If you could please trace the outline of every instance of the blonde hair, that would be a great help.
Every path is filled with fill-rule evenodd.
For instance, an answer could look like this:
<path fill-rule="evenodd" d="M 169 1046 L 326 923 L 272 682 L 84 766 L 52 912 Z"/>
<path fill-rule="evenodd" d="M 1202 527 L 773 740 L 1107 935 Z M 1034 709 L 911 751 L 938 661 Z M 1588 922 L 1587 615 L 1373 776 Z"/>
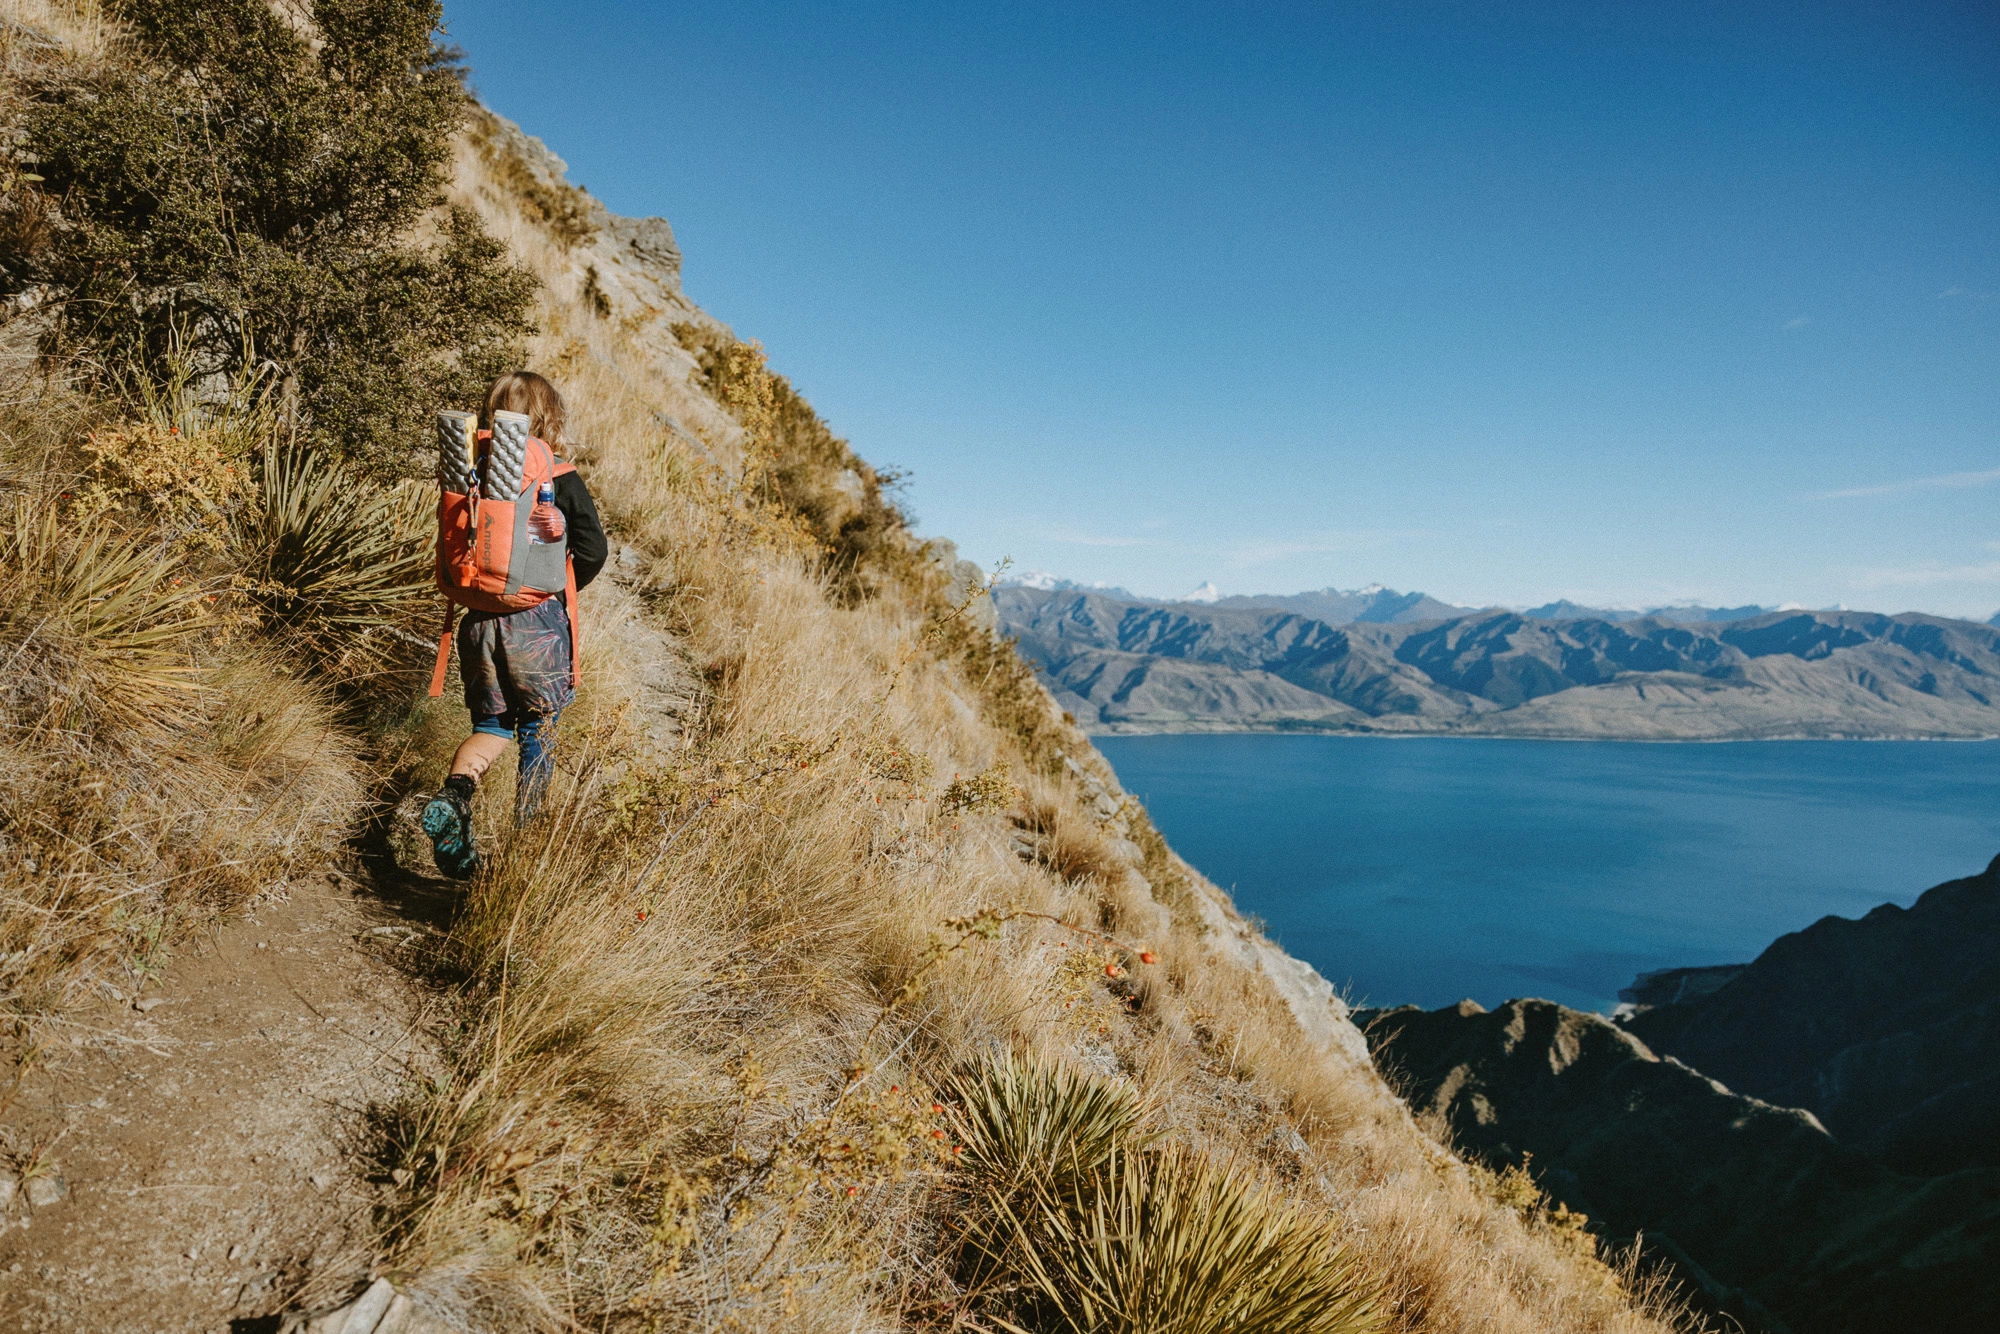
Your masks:
<path fill-rule="evenodd" d="M 512 411 L 529 416 L 531 434 L 553 448 L 563 443 L 566 414 L 562 397 L 546 378 L 533 372 L 522 370 L 505 373 L 493 381 L 486 392 L 480 417 L 481 428 L 490 430 L 495 411 Z"/>

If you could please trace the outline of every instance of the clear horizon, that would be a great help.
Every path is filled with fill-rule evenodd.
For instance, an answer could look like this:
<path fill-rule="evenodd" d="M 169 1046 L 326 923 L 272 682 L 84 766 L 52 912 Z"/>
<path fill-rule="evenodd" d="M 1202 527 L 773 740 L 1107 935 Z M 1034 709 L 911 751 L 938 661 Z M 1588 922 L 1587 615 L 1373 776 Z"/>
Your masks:
<path fill-rule="evenodd" d="M 486 102 L 547 142 L 614 212 L 668 217 L 682 242 L 689 295 L 750 339 L 871 462 L 912 471 L 905 493 L 925 534 L 953 538 L 967 557 L 1177 598 L 1211 580 L 1226 595 L 1384 584 L 1464 605 L 1834 605 L 1988 618 L 2000 602 L 2000 12 L 1981 4 L 1319 7 L 1305 6 L 711 7 L 447 0 L 447 23 Z"/>

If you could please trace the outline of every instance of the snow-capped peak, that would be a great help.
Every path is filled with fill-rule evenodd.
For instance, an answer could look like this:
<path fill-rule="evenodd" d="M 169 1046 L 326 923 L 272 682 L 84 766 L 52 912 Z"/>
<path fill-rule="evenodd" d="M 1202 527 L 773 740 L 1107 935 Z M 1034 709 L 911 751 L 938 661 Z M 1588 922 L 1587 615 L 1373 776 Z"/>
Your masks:
<path fill-rule="evenodd" d="M 1186 596 L 1183 600 L 1189 602 L 1211 604 L 1218 602 L 1222 596 L 1221 592 L 1212 581 L 1205 581 L 1201 586 Z"/>

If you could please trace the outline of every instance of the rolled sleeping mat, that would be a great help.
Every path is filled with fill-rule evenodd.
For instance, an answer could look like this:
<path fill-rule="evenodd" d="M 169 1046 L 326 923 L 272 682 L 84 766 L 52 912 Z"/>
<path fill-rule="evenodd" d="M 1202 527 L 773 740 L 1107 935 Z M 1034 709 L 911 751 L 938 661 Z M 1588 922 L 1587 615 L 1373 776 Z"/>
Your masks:
<path fill-rule="evenodd" d="M 486 494 L 494 500 L 509 501 L 519 498 L 523 487 L 527 444 L 530 434 L 530 418 L 525 414 L 503 411 L 494 411 L 486 479 Z"/>
<path fill-rule="evenodd" d="M 468 495 L 473 492 L 477 478 L 477 417 L 474 413 L 452 410 L 441 410 L 436 415 L 439 450 L 439 481 L 444 490 Z"/>

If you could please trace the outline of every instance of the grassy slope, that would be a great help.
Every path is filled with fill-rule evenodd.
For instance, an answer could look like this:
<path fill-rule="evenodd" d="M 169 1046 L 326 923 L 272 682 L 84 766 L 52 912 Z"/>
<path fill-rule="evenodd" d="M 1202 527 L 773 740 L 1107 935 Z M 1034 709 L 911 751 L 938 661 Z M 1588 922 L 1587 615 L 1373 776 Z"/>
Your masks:
<path fill-rule="evenodd" d="M 443 1072 L 369 1115 L 382 1181 L 378 1270 L 478 1328 L 880 1328 L 951 1323 L 956 1295 L 944 1257 L 960 1184 L 924 1091 L 980 1053 L 1012 1048 L 1137 1088 L 1168 1138 L 1225 1157 L 1341 1227 L 1401 1330 L 1636 1330 L 1664 1327 L 1514 1187 L 1501 1192 L 1436 1149 L 1356 1054 L 1357 1038 L 1312 976 L 1262 941 L 1166 846 L 1020 664 L 952 603 L 953 580 L 874 506 L 869 475 L 711 321 L 587 224 L 589 210 L 487 125 L 460 145 L 454 190 L 544 283 L 534 361 L 570 398 L 577 455 L 624 553 L 582 602 L 586 689 L 564 723 L 563 771 L 547 817 L 500 848 L 421 978 L 451 1009 Z M 70 1008 L 172 940 L 355 836 L 372 806 L 436 782 L 463 721 L 449 699 L 364 724 L 250 624 L 188 604 L 164 578 L 146 626 L 173 625 L 164 660 L 188 676 L 140 696 L 145 660 L 130 643 L 106 656 L 101 595 L 52 596 L 79 549 L 26 536 L 0 587 L 1 648 L 38 670 L 10 679 L 1 762 L 7 799 L 0 862 L 9 1048 L 22 1077 Z M 10 370 L 4 456 L 29 510 L 50 508 L 85 434 L 130 412 L 68 393 L 22 360 Z M 87 6 L 1 0 L 7 62 L 116 58 Z M 804 542 L 806 512 L 822 533 L 857 531 L 872 575 L 830 569 Z M 731 376 L 705 378 L 684 341 L 724 354 Z M 1053 919 L 1114 933 L 1132 948 L 1116 950 Z"/>
<path fill-rule="evenodd" d="M 565 247 L 507 185 L 520 170 L 468 146 L 454 187 L 545 283 L 535 363 L 556 376 L 573 406 L 581 462 L 612 523 L 643 569 L 643 602 L 609 617 L 584 598 L 589 689 L 570 740 L 575 785 L 565 815 L 527 839 L 477 892 L 465 927 L 467 1033 L 457 1081 L 410 1108 L 412 1183 L 390 1253 L 417 1281 L 528 1314 L 648 1310 L 672 1324 L 732 1318 L 748 1327 L 871 1328 L 938 1314 L 951 1294 L 934 1260 L 952 1186 L 890 1090 L 934 1082 L 978 1051 L 1010 1046 L 1134 1081 L 1170 1135 L 1251 1164 L 1300 1200 L 1333 1212 L 1390 1295 L 1394 1329 L 1651 1329 L 1609 1271 L 1501 1201 L 1434 1148 L 1342 1038 L 1345 1021 L 1237 922 L 1221 894 L 1172 856 L 1090 746 L 1043 695 L 995 692 L 989 658 L 956 650 L 967 632 L 905 583 L 846 607 L 798 555 L 700 478 L 741 469 L 743 440 L 666 328 L 691 314 L 601 237 Z M 667 630 L 706 684 L 683 750 L 662 770 L 625 759 L 641 622 Z M 1163 958 L 1129 986 L 1110 983 L 1086 941 L 1023 918 L 934 962 L 936 946 L 964 939 L 949 923 L 982 909 L 1024 909 L 1106 927 Z M 997 809 L 952 809 L 945 777 L 999 771 L 1018 794 Z M 619 771 L 630 833 L 594 823 L 603 784 L 580 755 L 600 756 Z"/>

